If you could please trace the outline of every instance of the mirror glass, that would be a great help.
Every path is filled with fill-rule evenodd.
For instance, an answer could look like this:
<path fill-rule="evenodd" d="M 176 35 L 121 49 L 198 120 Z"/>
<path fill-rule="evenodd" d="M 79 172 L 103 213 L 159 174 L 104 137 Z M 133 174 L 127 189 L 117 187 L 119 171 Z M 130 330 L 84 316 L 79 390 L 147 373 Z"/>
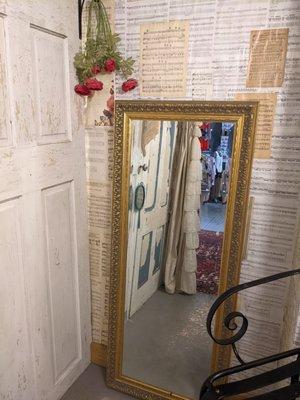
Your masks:
<path fill-rule="evenodd" d="M 211 371 L 212 341 L 206 332 L 206 318 L 209 308 L 217 297 L 221 266 L 222 252 L 231 167 L 231 157 L 234 139 L 235 125 L 227 122 L 134 120 L 131 124 L 131 154 L 130 185 L 128 189 L 128 241 L 126 275 L 126 285 L 122 374 L 173 393 L 194 399 L 198 398 L 201 384 Z"/>

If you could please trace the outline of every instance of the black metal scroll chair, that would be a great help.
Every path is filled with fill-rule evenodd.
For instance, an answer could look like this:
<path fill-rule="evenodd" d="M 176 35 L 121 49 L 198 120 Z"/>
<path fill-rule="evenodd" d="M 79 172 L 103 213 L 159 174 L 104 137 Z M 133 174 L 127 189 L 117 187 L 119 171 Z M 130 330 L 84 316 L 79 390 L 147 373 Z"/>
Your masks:
<path fill-rule="evenodd" d="M 222 339 L 214 337 L 212 330 L 212 324 L 213 318 L 217 310 L 222 303 L 231 296 L 241 291 L 249 288 L 292 276 L 300 273 L 300 269 L 281 273 L 236 286 L 228 290 L 218 297 L 209 311 L 206 324 L 209 335 L 214 341 L 220 345 L 230 345 L 239 363 L 239 365 L 214 373 L 208 377 L 202 386 L 200 394 L 200 400 L 216 400 L 236 398 L 242 399 L 245 398 L 253 400 L 295 400 L 300 398 L 300 348 L 298 348 L 249 362 L 245 362 L 240 356 L 237 349 L 236 344 L 245 334 L 248 328 L 248 321 L 245 315 L 240 312 L 236 311 L 228 313 L 224 320 L 224 324 L 227 329 L 235 333 L 229 338 Z M 255 369 L 276 362 L 285 360 L 282 366 L 273 367 L 262 373 L 255 374 Z M 245 371 L 250 371 L 254 373 L 248 378 L 238 379 L 238 374 Z M 227 383 L 222 383 L 225 379 L 236 375 L 237 378 Z M 258 389 L 264 389 L 262 394 L 256 394 L 250 393 Z M 240 327 L 234 322 L 237 317 L 242 321 Z M 275 384 L 283 381 L 284 386 L 274 386 Z M 216 382 L 221 380 L 221 384 Z"/>

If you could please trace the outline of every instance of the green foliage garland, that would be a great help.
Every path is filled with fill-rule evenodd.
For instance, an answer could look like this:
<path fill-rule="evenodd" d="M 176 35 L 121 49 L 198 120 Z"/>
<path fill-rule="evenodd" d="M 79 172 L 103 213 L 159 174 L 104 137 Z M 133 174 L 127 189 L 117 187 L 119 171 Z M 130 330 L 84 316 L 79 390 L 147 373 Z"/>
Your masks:
<path fill-rule="evenodd" d="M 80 83 L 84 83 L 85 80 L 96 74 L 91 70 L 95 66 L 99 66 L 105 73 L 105 62 L 108 60 L 114 60 L 116 70 L 121 72 L 125 79 L 126 79 L 132 74 L 134 61 L 131 57 L 124 59 L 117 47 L 117 46 L 121 39 L 118 34 L 113 34 L 109 22 L 106 10 L 101 0 L 91 0 L 89 5 L 88 14 L 87 39 L 84 48 L 84 50 L 77 53 L 74 58 L 74 64 L 76 71 L 77 77 Z M 96 19 L 96 26 L 93 33 L 92 24 L 92 15 L 94 11 Z"/>

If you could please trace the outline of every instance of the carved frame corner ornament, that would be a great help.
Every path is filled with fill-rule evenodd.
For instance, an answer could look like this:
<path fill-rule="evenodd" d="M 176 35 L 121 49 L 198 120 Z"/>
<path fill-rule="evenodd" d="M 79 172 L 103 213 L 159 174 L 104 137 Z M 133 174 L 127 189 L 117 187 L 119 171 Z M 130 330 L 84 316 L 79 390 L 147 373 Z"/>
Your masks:
<path fill-rule="evenodd" d="M 235 123 L 235 137 L 232 158 L 232 167 L 223 246 L 219 293 L 239 283 L 240 268 L 242 259 L 249 194 L 253 155 L 258 103 L 254 101 L 230 101 L 226 102 L 212 101 L 184 101 L 116 100 L 115 110 L 114 155 L 113 180 L 113 195 L 112 240 L 110 280 L 108 350 L 106 378 L 108 386 L 137 398 L 148 400 L 175 399 L 187 399 L 182 396 L 123 375 L 122 371 L 124 319 L 124 311 L 126 275 L 127 233 L 129 179 L 130 173 L 130 156 L 132 133 L 130 128 L 132 120 L 166 120 L 189 121 L 231 122 Z M 229 367 L 231 355 L 230 350 L 214 343 L 212 359 L 212 372 Z M 236 297 L 225 304 L 216 315 L 215 337 L 228 337 L 228 331 L 222 322 L 225 315 L 236 309 Z"/>

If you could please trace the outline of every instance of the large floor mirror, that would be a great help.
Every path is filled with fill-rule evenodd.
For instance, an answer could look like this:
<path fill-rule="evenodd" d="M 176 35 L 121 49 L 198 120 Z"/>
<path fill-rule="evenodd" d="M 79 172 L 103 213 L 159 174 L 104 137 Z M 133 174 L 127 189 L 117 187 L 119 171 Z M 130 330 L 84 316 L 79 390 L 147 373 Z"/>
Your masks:
<path fill-rule="evenodd" d="M 229 287 L 238 283 L 246 230 L 246 219 L 257 106 L 255 102 L 185 102 L 119 101 L 116 105 L 116 123 L 114 153 L 113 228 L 112 268 L 110 288 L 109 353 L 108 360 L 107 381 L 110 386 L 140 398 L 198 398 L 201 385 L 207 376 L 213 371 L 230 365 L 230 353 L 213 343 L 206 330 L 207 313 L 219 294 Z M 218 337 L 225 335 L 223 322 L 225 308 L 234 310 L 235 304 L 231 301 L 217 316 L 214 322 L 214 334 Z"/>

